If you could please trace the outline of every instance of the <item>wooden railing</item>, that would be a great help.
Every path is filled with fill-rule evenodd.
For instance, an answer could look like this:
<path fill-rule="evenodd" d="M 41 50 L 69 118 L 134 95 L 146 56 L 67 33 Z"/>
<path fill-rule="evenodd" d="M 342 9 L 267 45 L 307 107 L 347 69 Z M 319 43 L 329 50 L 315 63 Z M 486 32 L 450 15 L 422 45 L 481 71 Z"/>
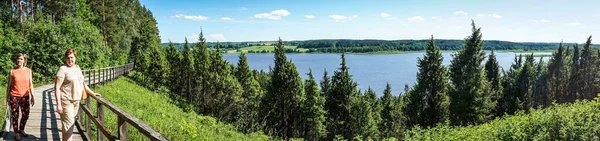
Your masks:
<path fill-rule="evenodd" d="M 164 137 L 159 133 L 153 129 L 144 122 L 131 115 L 114 105 L 109 101 L 101 97 L 90 95 L 89 94 L 87 99 L 81 102 L 78 118 L 75 123 L 81 134 L 84 140 L 92 140 L 91 127 L 91 122 L 97 127 L 97 141 L 103 141 L 105 138 L 111 141 L 119 140 L 124 141 L 128 141 L 128 126 L 130 125 L 137 129 L 141 133 L 151 140 L 162 141 L 168 141 L 168 139 Z M 90 87 L 94 87 L 100 84 L 105 84 L 109 81 L 113 80 L 133 69 L 133 64 L 128 64 L 119 66 L 99 69 L 87 70 L 83 71 L 86 82 Z M 116 135 L 109 129 L 104 120 L 104 106 L 117 115 L 118 119 L 117 123 L 118 127 L 118 130 Z M 96 115 L 94 115 L 90 109 L 91 99 L 96 100 Z"/>

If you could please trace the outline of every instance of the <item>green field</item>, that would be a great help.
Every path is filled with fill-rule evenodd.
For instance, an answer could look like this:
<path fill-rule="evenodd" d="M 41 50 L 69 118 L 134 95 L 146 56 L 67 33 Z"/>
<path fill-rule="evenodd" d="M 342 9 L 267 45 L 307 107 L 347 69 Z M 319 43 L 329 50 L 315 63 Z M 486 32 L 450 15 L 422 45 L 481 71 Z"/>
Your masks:
<path fill-rule="evenodd" d="M 507 116 L 478 126 L 460 127 L 440 126 L 430 129 L 420 129 L 416 128 L 408 132 L 406 140 L 463 140 L 480 140 L 484 141 L 491 140 L 600 140 L 600 103 L 597 99 L 592 101 L 579 101 L 572 104 L 565 104 L 555 105 L 549 108 L 540 110 L 534 110 L 527 114 L 523 112 L 518 113 L 514 116 Z"/>
<path fill-rule="evenodd" d="M 133 80 L 123 77 L 106 85 L 95 88 L 95 92 L 101 93 L 103 97 L 130 114 L 131 114 L 143 121 L 169 139 L 175 141 L 210 140 L 271 140 L 269 137 L 261 133 L 244 134 L 236 131 L 232 125 L 220 123 L 213 117 L 199 115 L 193 112 L 186 112 L 177 106 L 175 101 L 171 100 L 168 96 L 149 91 L 143 87 L 138 85 Z M 117 120 L 116 115 L 105 108 L 105 120 L 112 132 L 116 134 L 117 128 L 116 129 Z M 129 126 L 129 140 L 148 140 L 133 127 Z M 91 107 L 96 107 L 93 101 Z"/>
<path fill-rule="evenodd" d="M 249 51 L 253 51 L 257 52 L 258 51 L 262 51 L 264 50 L 272 52 L 274 51 L 274 47 L 272 46 L 254 46 L 250 47 L 247 47 L 241 48 L 237 50 L 230 50 L 226 52 L 229 53 L 242 53 L 237 51 L 240 50 L 245 53 L 247 53 Z M 284 48 L 289 49 L 299 49 L 300 51 L 301 52 L 305 52 L 309 50 L 307 49 L 301 48 L 297 48 L 297 46 L 284 46 Z"/>

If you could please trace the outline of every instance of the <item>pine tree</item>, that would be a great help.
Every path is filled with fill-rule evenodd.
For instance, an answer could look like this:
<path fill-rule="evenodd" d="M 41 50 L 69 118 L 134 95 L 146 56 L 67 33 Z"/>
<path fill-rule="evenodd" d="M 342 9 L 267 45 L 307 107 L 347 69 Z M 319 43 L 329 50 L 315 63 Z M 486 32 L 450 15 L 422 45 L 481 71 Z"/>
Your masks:
<path fill-rule="evenodd" d="M 317 82 L 315 81 L 312 73 L 312 69 L 309 68 L 309 74 L 308 72 L 309 79 L 305 80 L 304 87 L 306 99 L 302 105 L 304 121 L 304 128 L 303 130 L 304 134 L 303 136 L 305 140 L 318 140 L 324 138 L 326 134 L 326 131 L 324 123 L 325 121 L 325 114 L 326 112 L 324 108 L 325 100 L 323 93 L 319 90 Z"/>
<path fill-rule="evenodd" d="M 365 93 L 364 92 L 365 99 L 372 105 L 367 105 L 370 107 L 372 107 L 372 112 L 371 110 L 372 115 L 373 116 L 371 116 L 375 123 L 377 127 L 378 126 L 382 119 L 380 114 L 382 109 L 381 102 L 382 101 L 379 101 L 376 95 L 375 91 L 374 91 L 369 87 Z M 379 137 L 380 135 L 380 130 L 379 130 L 375 132 L 377 136 L 375 137 Z M 390 90 L 391 92 L 391 87 Z"/>
<path fill-rule="evenodd" d="M 432 127 L 439 123 L 442 123 L 448 116 L 448 95 L 447 95 L 449 83 L 446 69 L 442 64 L 443 58 L 440 50 L 434 43 L 433 35 L 427 44 L 427 51 L 424 57 L 418 59 L 419 72 L 417 74 L 417 82 L 414 87 L 414 91 L 407 95 L 408 99 L 405 111 L 411 112 L 414 111 L 414 113 L 407 114 L 408 122 L 408 127 L 413 126 L 418 124 L 423 127 Z"/>
<path fill-rule="evenodd" d="M 237 66 L 237 71 L 235 71 L 235 75 L 243 90 L 242 94 L 242 98 L 241 109 L 239 112 L 237 119 L 238 119 L 237 123 L 238 129 L 243 129 L 244 133 L 253 132 L 260 130 L 261 126 L 259 120 L 258 109 L 260 105 L 260 99 L 262 98 L 263 92 L 259 84 L 256 80 L 252 71 L 251 71 L 244 53 L 239 55 L 239 60 Z"/>
<path fill-rule="evenodd" d="M 465 39 L 465 46 L 464 50 L 459 50 L 457 54 L 453 55 L 453 59 L 450 66 L 450 76 L 453 86 L 450 93 L 450 100 L 452 104 L 450 106 L 450 119 L 453 125 L 467 125 L 481 123 L 486 121 L 491 118 L 491 110 L 495 104 L 491 100 L 489 84 L 485 77 L 485 73 L 482 66 L 480 65 L 484 58 L 484 53 L 482 50 L 483 41 L 481 38 L 481 33 L 480 28 L 476 28 L 474 22 L 472 22 L 472 34 Z"/>
<path fill-rule="evenodd" d="M 271 74 L 271 85 L 264 98 L 263 99 L 261 106 L 262 115 L 264 116 L 266 125 L 265 130 L 268 134 L 281 137 L 287 139 L 300 136 L 302 117 L 301 103 L 303 102 L 303 88 L 301 79 L 294 64 L 285 57 L 283 42 L 280 38 L 275 49 L 275 66 Z"/>

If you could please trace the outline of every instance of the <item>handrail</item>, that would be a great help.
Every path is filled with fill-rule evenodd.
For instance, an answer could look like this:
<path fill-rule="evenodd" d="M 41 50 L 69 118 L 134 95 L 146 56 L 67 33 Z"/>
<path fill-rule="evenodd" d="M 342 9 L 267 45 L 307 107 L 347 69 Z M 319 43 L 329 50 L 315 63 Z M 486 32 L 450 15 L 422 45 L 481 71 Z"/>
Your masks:
<path fill-rule="evenodd" d="M 153 141 L 167 141 L 169 140 L 153 129 L 144 122 L 122 110 L 104 98 L 92 95 L 88 95 L 88 97 L 85 101 L 80 103 L 80 111 L 78 115 L 79 119 L 75 124 L 81 133 L 84 140 L 91 140 L 91 131 L 90 123 L 92 123 L 98 128 L 97 132 L 97 141 L 103 141 L 105 138 L 111 141 L 119 140 L 124 141 L 128 141 L 128 125 L 132 125 L 134 127 L 141 133 Z M 113 80 L 122 75 L 123 75 L 133 69 L 133 63 L 124 65 L 99 69 L 83 70 L 86 83 L 91 87 L 95 87 L 99 84 L 105 84 L 109 81 Z M 118 128 L 117 135 L 110 131 L 104 121 L 104 107 L 107 108 L 118 116 Z M 94 99 L 96 102 L 96 115 L 94 115 L 90 109 L 90 99 Z"/>

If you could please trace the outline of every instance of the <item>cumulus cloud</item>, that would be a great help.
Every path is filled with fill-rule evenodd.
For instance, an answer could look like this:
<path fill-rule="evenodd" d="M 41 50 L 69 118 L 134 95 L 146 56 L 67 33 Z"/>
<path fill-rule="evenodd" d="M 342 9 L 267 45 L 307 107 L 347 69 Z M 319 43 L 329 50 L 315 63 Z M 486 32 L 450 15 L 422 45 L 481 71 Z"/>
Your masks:
<path fill-rule="evenodd" d="M 479 14 L 476 16 L 481 17 L 491 17 L 496 18 L 500 18 L 503 17 L 497 14 Z"/>
<path fill-rule="evenodd" d="M 573 26 L 577 26 L 582 24 L 578 22 L 571 22 L 566 25 Z"/>
<path fill-rule="evenodd" d="M 408 21 L 421 21 L 425 20 L 423 17 L 419 16 L 413 16 L 415 17 L 410 17 L 409 16 Z"/>
<path fill-rule="evenodd" d="M 212 41 L 210 42 L 219 41 L 225 41 L 225 38 L 223 34 L 211 34 L 206 36 L 207 41 Z"/>
<path fill-rule="evenodd" d="M 228 17 L 223 17 L 221 18 L 220 19 L 220 20 L 229 21 L 234 20 L 232 18 Z"/>
<path fill-rule="evenodd" d="M 343 22 L 348 21 L 354 19 L 358 17 L 357 15 L 349 16 L 348 17 L 341 15 L 329 15 L 329 17 L 337 22 Z"/>
<path fill-rule="evenodd" d="M 544 23 L 550 22 L 550 20 L 542 19 L 540 20 L 533 20 L 533 22 L 537 22 Z"/>
<path fill-rule="evenodd" d="M 304 17 L 308 19 L 312 19 L 316 17 L 312 15 L 304 15 Z"/>
<path fill-rule="evenodd" d="M 286 10 L 282 9 L 278 9 L 280 10 L 276 10 L 269 13 L 265 13 L 255 14 L 254 17 L 255 18 L 269 19 L 274 20 L 278 20 L 282 18 L 283 17 L 290 15 L 291 13 Z"/>
<path fill-rule="evenodd" d="M 386 18 L 391 17 L 391 15 L 387 13 L 381 13 L 381 15 L 380 13 L 381 17 Z"/>
<path fill-rule="evenodd" d="M 207 20 L 208 18 L 209 17 L 199 15 L 195 16 L 191 15 L 177 14 L 174 16 L 171 17 L 177 18 L 191 20 L 198 20 L 196 21 L 203 20 Z"/>
<path fill-rule="evenodd" d="M 454 14 L 463 15 L 467 15 L 469 14 L 463 11 L 457 11 L 455 12 L 454 13 Z"/>

